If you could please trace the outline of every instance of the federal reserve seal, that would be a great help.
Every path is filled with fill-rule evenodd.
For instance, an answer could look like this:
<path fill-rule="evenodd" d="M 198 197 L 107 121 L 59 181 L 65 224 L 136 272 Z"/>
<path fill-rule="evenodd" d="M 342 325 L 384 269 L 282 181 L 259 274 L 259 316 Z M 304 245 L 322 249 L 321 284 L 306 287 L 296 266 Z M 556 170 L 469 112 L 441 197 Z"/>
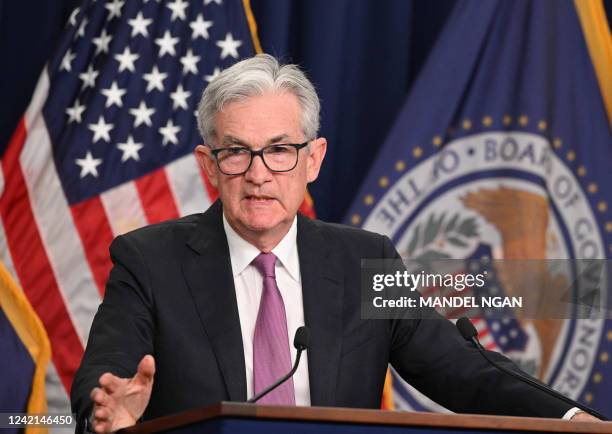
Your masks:
<path fill-rule="evenodd" d="M 378 179 L 378 185 L 364 195 L 350 222 L 365 229 L 389 235 L 404 258 L 424 260 L 472 258 L 478 256 L 495 260 L 558 259 L 605 259 L 611 230 L 601 217 L 607 210 L 607 203 L 597 199 L 598 184 L 588 178 L 588 168 L 575 162 L 577 155 L 558 138 L 550 140 L 543 135 L 515 130 L 481 132 L 454 139 L 442 146 L 442 138 L 434 137 L 430 153 L 419 147 L 411 149 L 414 162 L 408 171 L 405 160 L 396 160 L 387 173 Z M 612 327 L 606 318 L 547 318 L 488 320 L 485 316 L 476 326 L 486 347 L 503 352 L 527 372 L 539 378 L 567 396 L 590 404 L 597 399 L 597 394 L 612 387 L 609 371 L 609 356 L 612 345 Z M 394 375 L 395 403 L 401 409 L 445 411 Z M 513 289 L 532 284 L 521 273 L 498 270 L 493 290 L 512 295 Z M 567 287 L 567 277 L 548 273 L 538 290 L 555 294 Z"/>

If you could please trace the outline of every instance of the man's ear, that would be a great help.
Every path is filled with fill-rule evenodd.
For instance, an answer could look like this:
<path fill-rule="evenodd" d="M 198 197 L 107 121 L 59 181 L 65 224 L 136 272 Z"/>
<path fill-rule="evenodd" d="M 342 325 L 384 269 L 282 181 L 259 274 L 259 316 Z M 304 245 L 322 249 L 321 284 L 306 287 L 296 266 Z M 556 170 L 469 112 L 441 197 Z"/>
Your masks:
<path fill-rule="evenodd" d="M 195 149 L 194 153 L 198 163 L 204 171 L 208 178 L 211 184 L 216 188 L 218 187 L 218 173 L 216 169 L 216 164 L 213 155 L 212 155 L 210 147 L 205 145 L 198 145 Z"/>
<path fill-rule="evenodd" d="M 326 153 L 327 143 L 326 138 L 317 138 L 310 143 L 309 148 L 309 152 L 307 158 L 307 180 L 309 183 L 315 181 L 319 175 L 320 169 Z"/>

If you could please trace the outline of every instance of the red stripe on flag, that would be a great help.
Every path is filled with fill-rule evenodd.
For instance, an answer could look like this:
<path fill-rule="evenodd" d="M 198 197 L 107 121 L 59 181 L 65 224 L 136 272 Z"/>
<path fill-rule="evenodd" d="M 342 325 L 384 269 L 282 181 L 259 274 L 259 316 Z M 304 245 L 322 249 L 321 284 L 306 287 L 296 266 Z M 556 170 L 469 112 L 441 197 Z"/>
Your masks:
<path fill-rule="evenodd" d="M 22 118 L 10 142 L 2 162 L 2 167 L 5 177 L 5 190 L 0 200 L 0 214 L 4 223 L 7 241 L 13 260 L 13 264 L 23 289 L 30 302 L 42 321 L 52 344 L 52 358 L 66 391 L 70 391 L 72 380 L 83 354 L 83 348 L 73 324 L 70 318 L 50 264 L 31 209 L 27 187 L 19 161 L 19 156 L 24 145 L 26 137 L 25 120 Z"/>
<path fill-rule="evenodd" d="M 88 262 L 101 295 L 103 295 L 105 286 L 112 264 L 109 256 L 108 249 L 113 239 L 113 233 L 106 216 L 105 211 L 99 196 L 97 196 L 79 204 L 70 206 L 76 228 L 83 243 L 85 254 Z"/>
<path fill-rule="evenodd" d="M 478 332 L 478 335 L 479 339 L 483 338 L 489 335 L 490 333 L 488 329 L 489 328 L 486 328 Z"/>
<path fill-rule="evenodd" d="M 136 188 L 141 199 L 143 209 L 148 221 L 150 224 L 172 219 L 178 218 L 179 214 L 175 200 L 169 186 L 167 177 L 164 169 L 159 169 L 142 177 L 135 181 Z"/>

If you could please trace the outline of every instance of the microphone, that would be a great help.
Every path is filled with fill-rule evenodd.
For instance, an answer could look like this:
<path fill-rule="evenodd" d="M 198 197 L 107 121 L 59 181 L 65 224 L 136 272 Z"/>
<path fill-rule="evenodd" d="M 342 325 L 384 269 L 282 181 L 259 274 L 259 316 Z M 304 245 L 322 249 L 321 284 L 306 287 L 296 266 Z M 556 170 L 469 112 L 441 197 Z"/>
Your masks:
<path fill-rule="evenodd" d="M 491 365 L 509 375 L 534 387 L 541 391 L 561 400 L 568 404 L 578 408 L 604 421 L 610 420 L 596 411 L 569 398 L 549 387 L 536 381 L 525 374 L 520 373 L 509 369 L 497 363 L 489 357 L 479 341 L 477 337 L 478 334 L 476 329 L 469 319 L 465 317 L 461 317 L 456 321 L 456 326 L 463 338 L 467 341 L 472 341 L 480 353 Z"/>
<path fill-rule="evenodd" d="M 298 367 L 302 352 L 308 348 L 310 337 L 310 329 L 305 326 L 301 326 L 296 331 L 294 339 L 294 346 L 297 350 L 295 362 L 291 370 L 284 376 L 277 381 L 245 402 L 250 403 L 254 403 L 278 387 L 294 375 Z"/>

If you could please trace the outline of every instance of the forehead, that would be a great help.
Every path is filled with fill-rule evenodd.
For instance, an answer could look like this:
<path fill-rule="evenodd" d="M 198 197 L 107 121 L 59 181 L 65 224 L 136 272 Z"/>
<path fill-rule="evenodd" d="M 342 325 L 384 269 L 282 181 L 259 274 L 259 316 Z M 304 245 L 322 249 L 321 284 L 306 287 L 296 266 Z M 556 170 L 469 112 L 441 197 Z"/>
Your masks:
<path fill-rule="evenodd" d="M 219 141 L 223 141 L 227 137 L 232 137 L 248 143 L 256 143 L 268 141 L 275 137 L 284 136 L 290 139 L 298 140 L 302 138 L 303 134 L 301 130 L 301 119 L 302 111 L 298 99 L 294 94 L 287 92 L 274 93 L 270 92 L 226 104 L 222 110 L 215 118 L 216 136 Z"/>

